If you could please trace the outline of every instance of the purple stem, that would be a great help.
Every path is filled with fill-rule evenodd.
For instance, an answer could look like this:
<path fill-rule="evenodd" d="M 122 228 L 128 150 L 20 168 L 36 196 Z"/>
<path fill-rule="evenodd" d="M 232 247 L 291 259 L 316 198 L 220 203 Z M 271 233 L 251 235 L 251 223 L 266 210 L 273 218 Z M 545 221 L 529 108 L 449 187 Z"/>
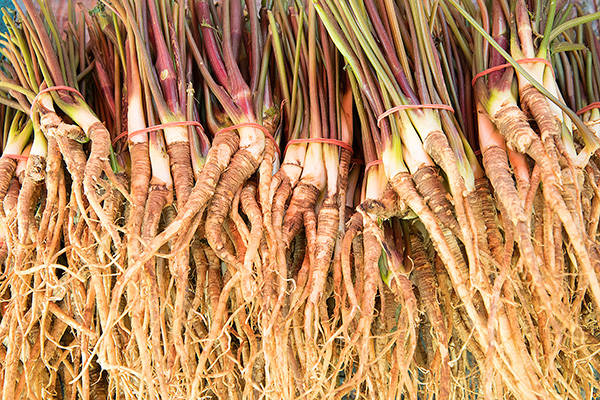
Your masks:
<path fill-rule="evenodd" d="M 198 14 L 198 18 L 201 29 L 203 42 L 205 51 L 217 82 L 229 92 L 228 76 L 215 35 L 215 28 L 212 21 L 209 5 L 206 0 L 200 0 L 196 2 L 196 9 Z"/>
<path fill-rule="evenodd" d="M 166 42 L 159 25 L 159 19 L 156 5 L 154 0 L 148 0 L 150 16 L 150 25 L 152 29 L 155 47 L 156 47 L 156 67 L 159 77 L 159 81 L 167 104 L 170 110 L 175 113 L 180 112 L 180 107 L 178 99 L 177 86 L 177 78 L 174 66 Z"/>
<path fill-rule="evenodd" d="M 391 68 L 392 72 L 405 96 L 407 96 L 414 103 L 418 102 L 416 95 L 410 86 L 397 56 L 395 48 L 379 14 L 373 0 L 366 0 L 365 4 L 373 25 L 386 55 L 386 58 Z"/>

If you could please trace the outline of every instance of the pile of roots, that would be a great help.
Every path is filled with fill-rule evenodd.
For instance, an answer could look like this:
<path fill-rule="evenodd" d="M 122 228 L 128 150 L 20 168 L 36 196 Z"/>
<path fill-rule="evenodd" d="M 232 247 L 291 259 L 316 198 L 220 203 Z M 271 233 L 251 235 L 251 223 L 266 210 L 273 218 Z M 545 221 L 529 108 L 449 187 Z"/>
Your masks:
<path fill-rule="evenodd" d="M 3 17 L 8 30 L 0 39 L 0 125 L 3 129 L 0 164 L 0 387 L 1 399 L 281 399 L 436 398 L 590 399 L 600 395 L 600 43 L 596 13 L 585 12 L 569 1 L 338 0 L 247 2 L 239 0 L 103 0 L 92 10 L 70 1 L 60 25 L 48 0 L 24 0 Z"/>

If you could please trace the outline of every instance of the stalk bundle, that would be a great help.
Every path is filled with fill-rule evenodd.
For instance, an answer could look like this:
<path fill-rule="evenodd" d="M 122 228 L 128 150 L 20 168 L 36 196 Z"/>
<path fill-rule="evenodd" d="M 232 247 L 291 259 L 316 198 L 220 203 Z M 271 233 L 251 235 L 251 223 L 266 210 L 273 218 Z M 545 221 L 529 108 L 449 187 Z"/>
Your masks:
<path fill-rule="evenodd" d="M 597 13 L 586 13 L 570 2 L 513 0 L 485 1 L 337 0 L 250 2 L 238 0 L 102 0 L 91 10 L 69 1 L 66 23 L 59 27 L 48 0 L 23 0 L 24 8 L 2 14 L 9 31 L 0 37 L 0 125 L 3 131 L 0 164 L 0 392 L 3 398 L 160 399 L 475 398 L 592 398 L 599 394 L 600 218 L 600 40 L 597 33 Z"/>

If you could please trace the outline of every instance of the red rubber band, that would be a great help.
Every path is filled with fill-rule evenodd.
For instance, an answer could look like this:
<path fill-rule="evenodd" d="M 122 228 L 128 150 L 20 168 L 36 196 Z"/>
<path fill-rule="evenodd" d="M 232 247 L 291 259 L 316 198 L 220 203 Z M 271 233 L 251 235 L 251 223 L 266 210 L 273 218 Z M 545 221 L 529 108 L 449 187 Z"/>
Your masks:
<path fill-rule="evenodd" d="M 173 121 L 175 122 L 170 122 L 162 124 L 155 125 L 150 127 L 134 131 L 128 134 L 128 139 L 138 134 L 148 133 L 154 131 L 172 127 L 183 126 L 196 126 L 203 127 L 200 123 L 196 121 Z M 124 134 L 122 133 L 118 138 Z"/>
<path fill-rule="evenodd" d="M 226 127 L 219 130 L 214 134 L 215 138 L 218 134 L 228 132 L 244 127 L 252 127 L 261 130 L 266 134 L 264 135 L 269 135 L 272 139 L 272 137 L 267 129 L 263 126 L 259 124 L 251 122 L 244 122 L 242 123 Z"/>
<path fill-rule="evenodd" d="M 41 95 L 47 93 L 51 91 L 63 90 L 75 93 L 83 99 L 84 99 L 84 96 L 77 90 L 71 87 L 63 85 L 60 85 L 56 86 L 52 86 L 44 89 L 37 93 L 37 95 L 36 95 L 31 103 L 31 108 L 33 109 L 37 102 L 38 102 Z"/>
<path fill-rule="evenodd" d="M 593 103 L 592 103 L 587 106 L 576 112 L 577 115 L 581 115 L 586 112 L 596 108 L 599 108 L 600 110 L 600 102 L 595 102 Z"/>
<path fill-rule="evenodd" d="M 127 131 L 123 132 L 113 139 L 112 143 L 113 145 L 121 139 L 128 136 L 128 139 L 138 134 L 147 133 L 157 130 L 175 126 L 186 126 L 190 125 L 203 127 L 202 125 L 195 121 L 183 121 L 181 122 L 171 122 L 163 124 L 156 125 L 146 128 L 138 130 L 131 132 L 131 134 Z"/>
<path fill-rule="evenodd" d="M 443 104 L 414 104 L 412 105 L 401 105 L 393 107 L 385 111 L 385 112 L 378 116 L 377 121 L 377 126 L 380 127 L 381 120 L 386 117 L 398 111 L 412 109 L 437 109 L 446 110 L 454 113 L 454 109 L 451 106 Z"/>
<path fill-rule="evenodd" d="M 142 134 L 171 127 L 182 126 L 197 126 L 203 128 L 202 123 L 195 121 L 176 121 L 163 124 L 156 125 L 129 133 L 125 131 L 120 134 L 113 140 L 113 144 L 122 138 L 126 136 L 130 139 L 132 137 L 138 134 Z M 224 128 L 216 132 L 214 136 L 216 136 L 220 133 L 231 131 L 243 127 L 253 127 L 262 130 L 268 138 L 272 140 L 278 153 L 279 153 L 279 148 L 276 143 L 275 140 L 265 127 L 256 123 L 246 122 Z"/>
<path fill-rule="evenodd" d="M 202 128 L 204 127 L 198 122 L 196 121 L 180 121 L 182 122 L 174 121 L 176 122 L 171 122 L 163 124 L 156 125 L 131 132 L 131 134 L 127 131 L 123 132 L 113 139 L 113 144 L 124 137 L 128 137 L 128 139 L 138 134 L 148 133 L 154 131 L 166 128 L 178 126 L 198 126 Z"/>
<path fill-rule="evenodd" d="M 226 127 L 221 129 L 214 134 L 215 138 L 218 134 L 236 130 L 243 127 L 250 127 L 261 130 L 265 135 L 268 138 L 273 142 L 275 149 L 281 158 L 281 153 L 278 145 L 275 139 L 267 129 L 263 126 L 259 124 L 251 122 L 243 122 L 238 124 Z"/>
<path fill-rule="evenodd" d="M 366 165 L 365 170 L 365 176 L 367 172 L 371 167 L 372 167 L 376 165 L 384 164 L 382 160 L 374 160 Z"/>
<path fill-rule="evenodd" d="M 21 160 L 28 160 L 29 157 L 24 155 L 12 154 L 4 154 L 3 153 L 2 158 L 7 157 L 5 158 L 10 158 L 18 161 Z"/>
<path fill-rule="evenodd" d="M 113 145 L 121 139 L 128 136 L 128 131 L 123 131 L 123 132 L 113 139 L 112 143 Z"/>
<path fill-rule="evenodd" d="M 472 80 L 472 86 L 475 86 L 476 81 L 480 78 L 493 72 L 501 70 L 508 67 L 513 66 L 508 63 L 506 64 L 502 64 L 485 70 L 475 75 Z M 552 64 L 548 60 L 541 58 L 523 58 L 525 59 L 515 60 L 518 64 L 525 63 L 530 63 L 541 62 L 549 66 L 554 76 L 555 75 L 554 70 Z"/>
<path fill-rule="evenodd" d="M 331 144 L 347 150 L 353 155 L 353 150 L 351 145 L 345 142 L 336 139 L 324 138 L 306 138 L 304 139 L 294 139 L 289 141 L 286 146 L 284 150 L 284 155 L 287 151 L 287 149 L 291 144 L 310 143 L 318 143 Z"/>

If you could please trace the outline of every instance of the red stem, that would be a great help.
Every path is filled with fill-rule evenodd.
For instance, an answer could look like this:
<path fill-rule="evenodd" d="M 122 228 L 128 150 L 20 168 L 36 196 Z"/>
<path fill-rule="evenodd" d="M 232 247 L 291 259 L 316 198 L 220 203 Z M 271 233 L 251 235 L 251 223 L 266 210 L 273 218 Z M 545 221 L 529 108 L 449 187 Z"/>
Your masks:
<path fill-rule="evenodd" d="M 200 0 L 196 2 L 196 7 L 199 23 L 201 29 L 204 46 L 205 51 L 217 82 L 229 92 L 228 75 L 223 60 L 221 56 L 219 47 L 214 33 L 216 28 L 213 25 L 209 6 L 206 0 Z"/>
<path fill-rule="evenodd" d="M 255 115 L 252 102 L 252 94 L 242 75 L 233 52 L 231 32 L 230 5 L 230 0 L 225 0 L 223 14 L 224 14 L 223 29 L 223 59 L 229 75 L 229 93 L 236 104 L 245 114 L 250 121 L 255 121 Z"/>
<path fill-rule="evenodd" d="M 160 21 L 154 0 L 150 0 L 147 2 L 150 15 L 150 26 L 152 30 L 155 48 L 156 48 L 156 69 L 159 75 L 159 81 L 168 107 L 172 112 L 176 113 L 180 112 L 177 89 L 176 74 L 172 59 L 160 26 Z"/>
<path fill-rule="evenodd" d="M 410 99 L 413 103 L 417 104 L 418 102 L 416 95 L 409 84 L 396 53 L 396 50 L 389 35 L 377 10 L 373 0 L 365 0 L 365 3 L 368 14 L 382 46 L 388 62 L 393 74 L 397 81 L 404 95 Z"/>

